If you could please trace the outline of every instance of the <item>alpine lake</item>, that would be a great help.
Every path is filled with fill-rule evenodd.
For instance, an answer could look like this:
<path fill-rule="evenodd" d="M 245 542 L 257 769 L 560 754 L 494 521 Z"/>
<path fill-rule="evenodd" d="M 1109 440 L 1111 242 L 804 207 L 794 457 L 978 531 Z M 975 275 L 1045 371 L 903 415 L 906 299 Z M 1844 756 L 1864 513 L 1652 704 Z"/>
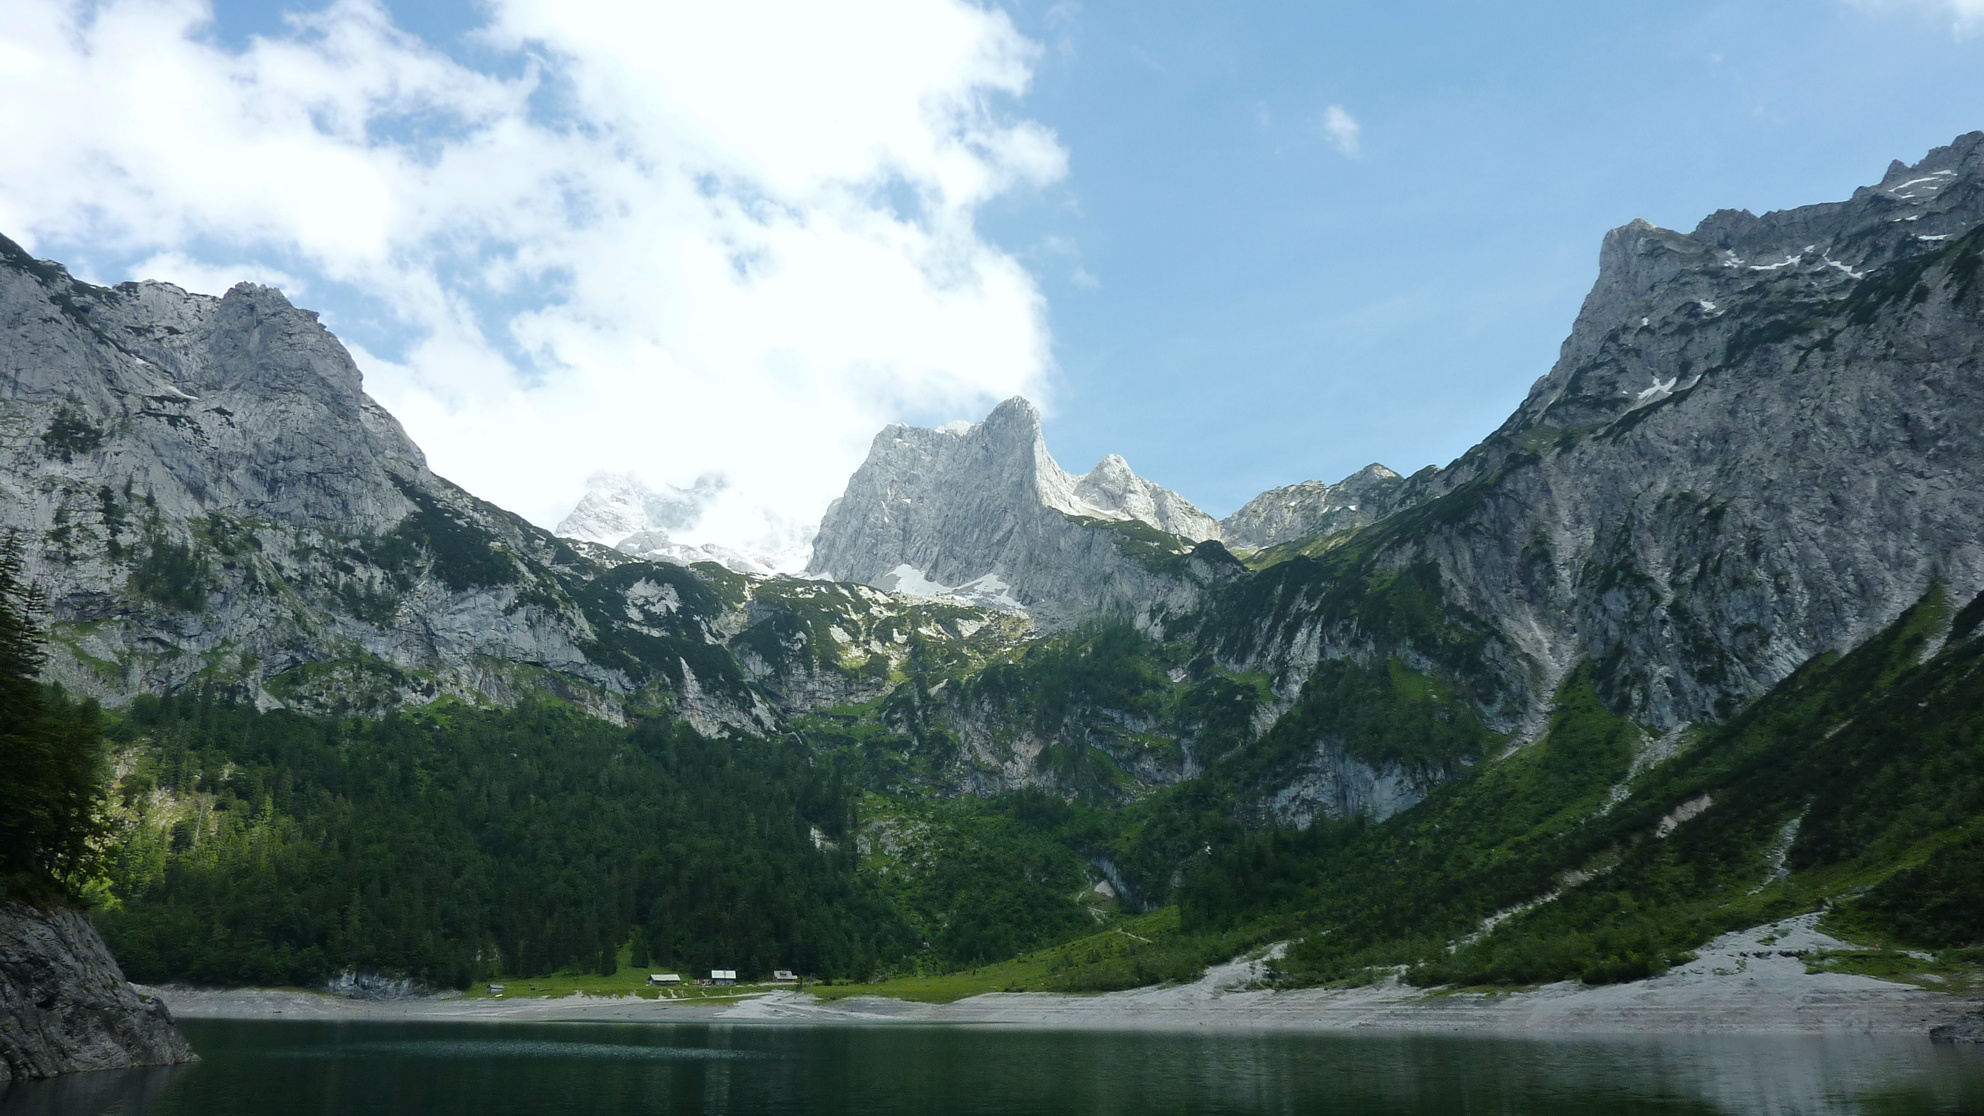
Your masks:
<path fill-rule="evenodd" d="M 1905 1038 L 1698 1035 L 1606 1038 L 1545 1038 L 1220 1031 L 1053 1030 L 987 1026 L 294 1022 L 188 1021 L 182 1026 L 203 1059 L 189 1066 L 86 1074 L 16 1085 L 0 1095 L 0 1116 L 118 1114 L 223 1116 L 306 1113 L 448 1116 L 605 1113 L 869 1114 L 958 1113 L 1126 1114 L 1207 1113 L 1507 1114 L 1511 1116 L 1678 1114 L 1984 1113 L 1984 1049 Z"/>

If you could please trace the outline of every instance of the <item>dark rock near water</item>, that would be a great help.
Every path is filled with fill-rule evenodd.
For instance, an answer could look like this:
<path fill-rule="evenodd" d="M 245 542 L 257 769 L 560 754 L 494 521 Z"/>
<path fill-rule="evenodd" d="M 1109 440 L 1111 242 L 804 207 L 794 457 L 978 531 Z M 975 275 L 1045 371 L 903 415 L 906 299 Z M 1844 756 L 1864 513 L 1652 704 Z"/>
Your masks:
<path fill-rule="evenodd" d="M 167 1065 L 193 1060 L 195 1055 L 178 1031 L 163 1000 L 142 995 L 129 984 L 84 914 L 68 908 L 41 909 L 16 900 L 0 900 L 0 1084 L 81 1071 Z"/>
<path fill-rule="evenodd" d="M 1934 1027 L 1929 1031 L 1932 1041 L 1948 1043 L 1984 1043 L 1984 1010 L 1967 1015 L 1956 1021 Z"/>

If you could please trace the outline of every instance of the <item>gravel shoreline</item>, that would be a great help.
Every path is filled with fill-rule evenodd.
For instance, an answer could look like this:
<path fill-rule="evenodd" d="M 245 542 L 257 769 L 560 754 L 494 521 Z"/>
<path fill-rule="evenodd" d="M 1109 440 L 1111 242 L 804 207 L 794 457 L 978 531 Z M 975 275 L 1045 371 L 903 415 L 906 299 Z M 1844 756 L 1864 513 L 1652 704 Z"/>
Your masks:
<path fill-rule="evenodd" d="M 779 990 L 719 1004 L 618 997 L 488 1000 L 439 995 L 368 1001 L 301 992 L 248 989 L 217 991 L 172 987 L 152 989 L 180 1019 L 676 1022 L 803 1025 L 968 1024 L 1085 1029 L 1188 1029 L 1365 1030 L 1543 1034 L 1926 1034 L 1984 1008 L 1984 996 L 1947 995 L 1861 976 L 1806 973 L 1797 952 L 1846 946 L 1814 930 L 1815 916 L 1809 915 L 1724 936 L 1702 948 L 1698 960 L 1652 980 L 1589 988 L 1569 982 L 1516 993 L 1430 992 L 1391 982 L 1366 988 L 1251 991 L 1240 988 L 1256 978 L 1258 962 L 1217 966 L 1193 984 L 1103 994 L 991 993 L 947 1004 L 923 1004 L 869 996 L 824 1002 L 802 992 Z"/>

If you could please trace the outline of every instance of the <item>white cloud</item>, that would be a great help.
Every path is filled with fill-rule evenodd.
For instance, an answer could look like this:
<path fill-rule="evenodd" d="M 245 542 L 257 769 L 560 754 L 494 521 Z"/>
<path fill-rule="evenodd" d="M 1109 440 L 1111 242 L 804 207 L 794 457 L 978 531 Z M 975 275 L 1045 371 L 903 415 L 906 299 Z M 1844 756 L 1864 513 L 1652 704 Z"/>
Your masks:
<path fill-rule="evenodd" d="M 158 253 L 132 267 L 130 277 L 174 283 L 186 290 L 204 293 L 223 292 L 241 282 L 277 287 L 292 299 L 306 294 L 308 288 L 305 282 L 283 271 L 250 263 L 239 263 L 216 265 L 195 259 L 180 251 L 167 251 Z M 121 276 L 111 281 L 122 281 Z"/>
<path fill-rule="evenodd" d="M 213 44 L 200 0 L 16 0 L 0 8 L 0 230 L 31 245 L 91 245 L 146 261 L 137 274 L 219 289 L 241 278 L 299 284 L 247 261 L 277 258 L 309 283 L 357 284 L 397 309 L 418 339 L 392 361 L 353 345 L 372 392 L 399 415 L 442 474 L 545 525 L 557 521 L 597 470 L 634 472 L 655 485 L 721 472 L 730 483 L 694 539 L 738 545 L 810 520 L 836 495 L 878 426 L 909 413 L 971 415 L 1010 393 L 1042 394 L 1050 361 L 1041 293 L 1020 263 L 977 236 L 973 218 L 986 200 L 1061 178 L 1066 156 L 1052 132 L 1001 110 L 1026 88 L 1037 51 L 1001 14 L 961 0 L 642 2 L 635 0 L 495 0 L 478 39 L 507 69 L 474 71 L 401 31 L 372 0 L 340 0 L 237 52 Z"/>
<path fill-rule="evenodd" d="M 1321 127 L 1324 137 L 1344 155 L 1351 158 L 1358 158 L 1360 151 L 1361 126 L 1341 105 L 1330 105 L 1325 112 Z"/>

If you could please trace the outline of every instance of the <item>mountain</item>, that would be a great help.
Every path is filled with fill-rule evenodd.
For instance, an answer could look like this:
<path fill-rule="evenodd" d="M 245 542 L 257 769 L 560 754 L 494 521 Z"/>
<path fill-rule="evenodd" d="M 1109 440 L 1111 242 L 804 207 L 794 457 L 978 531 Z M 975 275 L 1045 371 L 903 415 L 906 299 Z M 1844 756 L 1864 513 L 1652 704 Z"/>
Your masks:
<path fill-rule="evenodd" d="M 1984 478 L 1984 382 L 1977 376 L 1979 250 L 1984 230 L 1984 134 L 1970 134 L 1841 201 L 1764 215 L 1719 211 L 1686 235 L 1635 221 L 1605 237 L 1598 276 L 1555 365 L 1502 428 L 1426 482 L 1426 495 L 1333 551 L 1272 566 L 1224 611 L 1221 655 L 1295 681 L 1325 659 L 1391 657 L 1434 666 L 1464 690 L 1495 729 L 1533 738 L 1557 689 L 1579 663 L 1593 663 L 1593 682 L 1610 706 L 1659 732 L 1725 719 L 1816 655 L 1856 647 L 1936 588 L 1961 601 L 1984 589 L 1984 509 L 1967 496 Z"/>
<path fill-rule="evenodd" d="M 994 709 L 962 685 L 920 710 L 975 755 L 958 785 L 1083 787 L 1037 757 L 1096 748 L 1134 784 L 1168 786 L 1207 768 L 1218 752 L 1253 757 L 1233 808 L 1258 819 L 1305 825 L 1319 817 L 1389 816 L 1500 752 L 1539 740 L 1568 683 L 1581 669 L 1607 708 L 1646 727 L 1670 749 L 1693 728 L 1724 722 L 1818 656 L 1850 651 L 1936 591 L 1962 603 L 1984 589 L 1984 507 L 1967 497 L 1984 478 L 1984 381 L 1977 376 L 1979 243 L 1984 241 L 1984 135 L 1971 134 L 1841 201 L 1764 215 L 1720 211 L 1686 235 L 1634 222 L 1605 237 L 1598 276 L 1555 365 L 1506 423 L 1453 464 L 1405 478 L 1374 465 L 1334 486 L 1311 482 L 1262 494 L 1219 525 L 1217 537 L 1248 554 L 1248 575 L 1203 542 L 1186 565 L 1124 563 L 1122 550 L 1084 545 L 1110 528 L 1177 529 L 1155 502 L 1110 523 L 1079 509 L 1041 442 L 1033 408 L 1014 400 L 969 429 L 886 429 L 822 528 L 813 568 L 852 580 L 930 588 L 996 586 L 1059 631 L 1085 618 L 1120 613 L 1177 650 L 1140 658 L 1146 670 L 1195 673 L 1138 689 L 1138 699 L 1081 698 L 1073 728 L 1045 733 L 1033 712 Z M 1201 707 L 1206 669 L 1267 681 L 1236 744 L 1180 711 Z M 1388 671 L 1414 680 L 1441 732 L 1401 729 Z M 1147 747 L 1129 740 L 1165 740 L 1171 759 L 1152 765 Z M 1197 521 L 1170 553 L 1213 534 Z"/>
<path fill-rule="evenodd" d="M 634 558 L 686 565 L 712 561 L 738 573 L 765 575 L 799 572 L 805 565 L 811 549 L 802 542 L 790 545 L 767 544 L 743 549 L 678 542 L 670 533 L 692 528 L 701 520 L 709 503 L 725 488 L 723 479 L 713 475 L 701 476 L 688 490 L 666 485 L 658 492 L 630 474 L 601 473 L 589 478 L 587 492 L 555 529 L 557 536 L 609 546 Z"/>
<path fill-rule="evenodd" d="M 867 458 L 823 519 L 808 571 L 842 580 L 928 595 L 949 595 L 991 606 L 1023 610 L 1048 629 L 1060 629 L 1093 615 L 1119 610 L 1149 618 L 1196 609 L 1202 589 L 1236 568 L 1223 550 L 1196 546 L 1219 535 L 1218 523 L 1178 495 L 1135 475 L 1121 457 L 1111 455 L 1079 479 L 1062 470 L 1045 448 L 1038 411 L 1023 398 L 1004 401 L 982 422 L 931 429 L 892 425 L 877 435 Z"/>
<path fill-rule="evenodd" d="M 55 678 L 112 703 L 122 837 L 105 932 L 133 969 L 161 979 L 252 971 L 312 982 L 336 965 L 387 968 L 441 981 L 611 963 L 633 942 L 701 963 L 719 941 L 765 961 L 806 941 L 835 973 L 947 971 L 1053 947 L 1035 986 L 1090 990 L 1181 978 L 1246 948 L 1291 941 L 1278 981 L 1621 981 L 1659 971 L 1711 934 L 1829 907 L 1837 932 L 1916 945 L 1965 981 L 1984 974 L 1978 874 L 1984 864 L 1984 504 L 1984 380 L 1984 134 L 1972 134 L 1840 202 L 1767 214 L 1717 213 L 1686 234 L 1635 222 L 1605 237 L 1595 283 L 1556 362 L 1507 422 L 1450 465 L 1402 477 L 1385 468 L 1264 493 L 1222 524 L 1111 458 L 1076 478 L 1048 455 L 1033 406 L 1009 399 L 978 424 L 886 428 L 821 525 L 806 579 L 639 558 L 697 498 L 606 478 L 558 539 L 434 477 L 314 318 L 261 287 L 207 299 L 156 283 L 94 288 L 7 245 L 0 259 L 0 346 L 10 384 L 0 436 L 0 520 L 27 544 L 28 574 L 48 590 Z M 417 830 L 448 860 L 363 855 Z M 1923 963 L 1890 950 L 1868 965 Z"/>
<path fill-rule="evenodd" d="M 613 546 L 632 535 L 648 532 L 660 534 L 693 526 L 702 514 L 703 507 L 723 486 L 721 479 L 707 474 L 686 490 L 667 485 L 657 493 L 631 474 L 598 473 L 589 478 L 586 493 L 555 529 L 558 536 Z"/>
<path fill-rule="evenodd" d="M 907 648 L 866 637 L 884 616 L 932 630 L 959 621 L 977 632 L 987 621 L 967 608 L 932 618 L 927 604 L 880 595 L 859 604 L 710 566 L 641 561 L 607 547 L 563 541 L 437 477 L 397 422 L 364 392 L 356 365 L 313 313 L 292 307 L 279 291 L 245 283 L 216 298 L 157 282 L 91 286 L 0 238 L 0 416 L 0 526 L 26 541 L 27 577 L 47 595 L 51 653 L 48 677 L 118 705 L 135 695 L 211 686 L 243 691 L 262 707 L 367 714 L 447 696 L 500 706 L 552 696 L 613 720 L 672 712 L 706 732 L 771 730 L 780 694 L 842 695 L 864 689 L 869 660 L 900 661 Z M 613 516 L 652 528 L 689 516 L 714 485 L 674 495 L 592 500 L 581 519 L 596 538 L 611 536 Z"/>
<path fill-rule="evenodd" d="M 1409 481 L 1382 465 L 1374 463 L 1333 485 L 1313 480 L 1265 491 L 1220 522 L 1220 538 L 1231 549 L 1260 550 L 1293 541 L 1315 539 L 1353 530 L 1384 518 L 1423 491 L 1426 481 L 1439 470 L 1430 467 Z"/>

